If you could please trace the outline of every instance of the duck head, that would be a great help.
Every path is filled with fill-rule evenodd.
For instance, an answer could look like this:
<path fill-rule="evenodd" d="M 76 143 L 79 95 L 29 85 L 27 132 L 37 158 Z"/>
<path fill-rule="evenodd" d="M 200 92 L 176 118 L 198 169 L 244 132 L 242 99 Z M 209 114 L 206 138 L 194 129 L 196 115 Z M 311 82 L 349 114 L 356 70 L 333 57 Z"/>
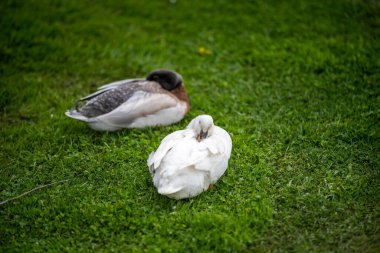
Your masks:
<path fill-rule="evenodd" d="M 188 129 L 192 129 L 195 131 L 196 135 L 196 140 L 201 141 L 211 136 L 213 133 L 214 126 L 212 117 L 208 115 L 200 115 L 192 120 L 187 127 Z"/>
<path fill-rule="evenodd" d="M 170 91 L 173 90 L 182 84 L 183 82 L 182 76 L 173 71 L 162 69 L 158 69 L 160 70 L 155 70 L 151 72 L 147 75 L 146 80 L 158 82 L 163 88 Z"/>

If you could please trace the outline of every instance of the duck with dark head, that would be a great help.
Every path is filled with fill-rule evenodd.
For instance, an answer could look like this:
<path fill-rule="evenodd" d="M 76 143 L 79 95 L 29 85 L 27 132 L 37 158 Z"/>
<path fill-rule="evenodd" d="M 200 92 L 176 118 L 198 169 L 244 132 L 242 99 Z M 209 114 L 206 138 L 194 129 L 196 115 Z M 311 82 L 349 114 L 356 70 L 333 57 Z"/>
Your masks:
<path fill-rule="evenodd" d="M 65 114 L 69 117 L 86 122 L 92 128 L 99 131 L 113 131 L 125 128 L 142 128 L 152 126 L 161 126 L 173 124 L 181 120 L 190 109 L 189 100 L 181 75 L 173 71 L 162 69 L 150 72 L 145 79 L 129 79 L 115 82 L 99 87 L 97 91 L 79 100 L 75 109 L 68 110 Z"/>

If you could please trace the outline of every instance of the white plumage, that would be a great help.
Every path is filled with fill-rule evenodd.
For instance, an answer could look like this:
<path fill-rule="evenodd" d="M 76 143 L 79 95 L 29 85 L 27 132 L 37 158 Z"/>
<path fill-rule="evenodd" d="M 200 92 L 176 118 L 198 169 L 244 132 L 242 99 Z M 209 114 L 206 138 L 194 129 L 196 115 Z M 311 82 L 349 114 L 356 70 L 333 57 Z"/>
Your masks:
<path fill-rule="evenodd" d="M 180 199 L 193 197 L 208 189 L 210 185 L 215 183 L 224 173 L 227 169 L 232 147 L 232 142 L 228 133 L 223 129 L 214 125 L 212 117 L 208 115 L 200 115 L 192 120 L 185 130 L 176 131 L 164 138 L 161 143 L 156 152 L 151 153 L 147 161 L 154 184 L 160 194 L 176 199 Z"/>

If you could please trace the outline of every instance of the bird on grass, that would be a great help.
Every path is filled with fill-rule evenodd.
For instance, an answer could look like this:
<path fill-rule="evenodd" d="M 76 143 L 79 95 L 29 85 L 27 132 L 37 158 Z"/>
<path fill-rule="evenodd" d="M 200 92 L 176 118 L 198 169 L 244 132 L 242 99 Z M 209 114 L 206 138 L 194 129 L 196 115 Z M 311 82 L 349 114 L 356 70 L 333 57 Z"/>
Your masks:
<path fill-rule="evenodd" d="M 232 142 L 229 134 L 223 129 L 214 125 L 212 117 L 208 115 L 200 115 L 192 120 L 189 124 L 186 129 L 173 132 L 164 138 L 156 151 L 151 153 L 147 161 L 148 167 L 153 179 L 153 182 L 159 193 L 170 198 L 179 199 L 190 198 L 198 195 L 209 188 L 213 184 L 222 176 L 227 169 L 232 147 Z"/>
<path fill-rule="evenodd" d="M 152 126 L 161 126 L 173 124 L 181 120 L 189 110 L 189 99 L 185 89 L 181 75 L 173 71 L 161 69 L 150 72 L 145 79 L 128 79 L 115 82 L 99 87 L 97 91 L 87 96 L 82 98 L 78 101 L 75 109 L 70 109 L 65 113 L 68 117 L 85 122 L 92 128 L 99 131 L 113 131 L 125 128 L 142 128 Z"/>

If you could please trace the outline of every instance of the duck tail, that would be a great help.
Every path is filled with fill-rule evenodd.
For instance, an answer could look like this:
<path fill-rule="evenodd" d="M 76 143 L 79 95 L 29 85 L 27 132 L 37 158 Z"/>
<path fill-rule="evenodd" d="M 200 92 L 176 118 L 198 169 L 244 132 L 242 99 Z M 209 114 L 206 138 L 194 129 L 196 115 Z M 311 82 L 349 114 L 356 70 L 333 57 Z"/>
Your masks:
<path fill-rule="evenodd" d="M 83 115 L 75 109 L 70 109 L 65 112 L 65 115 L 71 118 L 86 122 L 90 122 L 91 120 L 87 117 Z"/>

